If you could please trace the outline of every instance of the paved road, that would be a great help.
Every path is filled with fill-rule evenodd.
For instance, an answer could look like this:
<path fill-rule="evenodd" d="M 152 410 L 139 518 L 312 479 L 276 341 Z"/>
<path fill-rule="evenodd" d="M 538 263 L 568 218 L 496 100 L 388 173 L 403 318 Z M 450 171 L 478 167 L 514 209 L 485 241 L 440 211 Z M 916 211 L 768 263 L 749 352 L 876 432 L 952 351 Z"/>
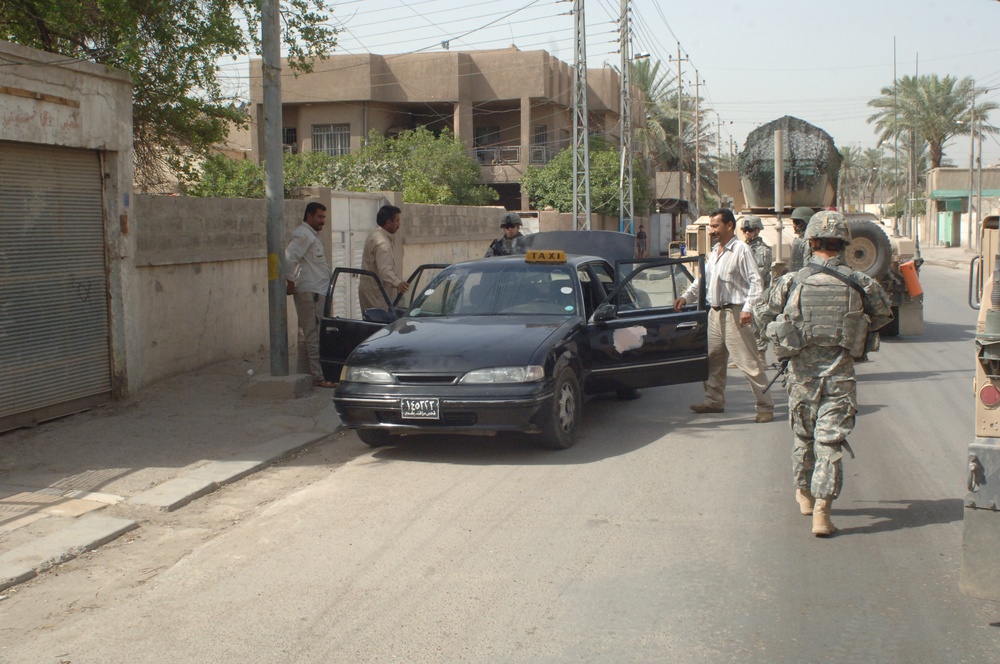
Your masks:
<path fill-rule="evenodd" d="M 204 500 L 207 504 L 167 528 L 144 526 L 146 540 L 112 545 L 68 566 L 59 579 L 47 579 L 0 603 L 0 661 L 19 662 L 767 662 L 995 662 L 1000 651 L 1000 605 L 967 599 L 957 591 L 965 447 L 972 434 L 970 388 L 974 314 L 964 305 L 964 273 L 928 265 L 922 274 L 928 294 L 924 337 L 884 342 L 883 351 L 860 371 L 861 418 L 852 440 L 859 459 L 848 463 L 845 493 L 833 511 L 840 535 L 817 540 L 792 500 L 787 423 L 753 424 L 752 394 L 742 381 L 732 383 L 726 414 L 695 417 L 686 408 L 701 396 L 696 385 L 649 390 L 636 402 L 597 399 L 588 403 L 583 439 L 573 450 L 546 453 L 514 439 L 414 440 L 400 447 L 369 451 L 347 435 L 337 456 L 322 450 Z"/>

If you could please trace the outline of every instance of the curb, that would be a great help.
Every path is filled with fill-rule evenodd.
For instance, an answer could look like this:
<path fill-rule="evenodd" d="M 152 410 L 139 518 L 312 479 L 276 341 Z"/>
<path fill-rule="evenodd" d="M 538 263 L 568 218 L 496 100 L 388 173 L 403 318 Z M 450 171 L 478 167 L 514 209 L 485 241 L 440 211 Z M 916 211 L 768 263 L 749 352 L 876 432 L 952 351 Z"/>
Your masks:
<path fill-rule="evenodd" d="M 152 507 L 161 511 L 170 512 L 294 453 L 339 431 L 342 427 L 337 425 L 330 430 L 317 430 L 283 436 L 248 449 L 230 459 L 215 461 L 152 488 L 127 500 L 123 505 L 137 507 Z M 28 544 L 23 545 L 0 555 L 0 591 L 29 580 L 46 570 L 76 557 L 81 553 L 93 550 L 140 526 L 134 520 L 92 514 L 72 521 L 68 526 Z"/>
<path fill-rule="evenodd" d="M 64 562 L 74 559 L 81 553 L 95 549 L 138 527 L 137 523 L 131 520 L 99 515 L 87 515 L 73 522 L 69 526 L 29 544 L 18 547 L 0 556 L 0 591 L 33 578 L 39 573 Z"/>
<path fill-rule="evenodd" d="M 293 434 L 272 440 L 252 448 L 227 460 L 214 461 L 204 466 L 152 488 L 127 500 L 126 505 L 149 507 L 168 512 L 173 511 L 228 484 L 236 481 L 331 434 L 325 431 L 312 431 L 304 433 Z"/>

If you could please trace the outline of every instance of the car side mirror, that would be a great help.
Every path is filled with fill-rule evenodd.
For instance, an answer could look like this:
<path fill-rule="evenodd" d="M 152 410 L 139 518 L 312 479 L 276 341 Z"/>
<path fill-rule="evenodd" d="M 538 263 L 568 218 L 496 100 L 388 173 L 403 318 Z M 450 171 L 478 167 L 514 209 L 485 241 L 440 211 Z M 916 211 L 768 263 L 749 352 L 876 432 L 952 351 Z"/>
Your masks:
<path fill-rule="evenodd" d="M 598 306 L 593 315 L 593 320 L 596 322 L 606 322 L 617 318 L 617 311 L 614 305 L 608 303 L 604 303 Z"/>
<path fill-rule="evenodd" d="M 387 325 L 393 322 L 395 318 L 392 313 L 384 309 L 376 308 L 371 308 L 364 310 L 362 317 L 365 321 L 383 324 Z"/>

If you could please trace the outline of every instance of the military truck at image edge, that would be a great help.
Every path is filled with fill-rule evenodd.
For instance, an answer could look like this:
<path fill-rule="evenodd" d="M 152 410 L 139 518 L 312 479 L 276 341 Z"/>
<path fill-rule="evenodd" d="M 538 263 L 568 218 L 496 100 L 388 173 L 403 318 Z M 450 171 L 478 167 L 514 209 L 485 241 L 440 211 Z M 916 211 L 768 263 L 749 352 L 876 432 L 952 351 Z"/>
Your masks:
<path fill-rule="evenodd" d="M 765 226 L 762 239 L 773 248 L 775 262 L 778 258 L 779 219 L 775 207 L 775 130 L 784 132 L 783 167 L 783 204 L 781 212 L 781 260 L 787 266 L 794 235 L 790 214 L 796 207 L 808 207 L 815 211 L 834 209 L 841 158 L 832 138 L 826 131 L 797 118 L 786 116 L 757 128 L 749 134 L 738 163 L 739 192 L 722 192 L 733 197 L 739 207 L 737 216 L 749 214 L 760 216 Z M 874 214 L 845 212 L 853 241 L 845 252 L 845 261 L 849 266 L 878 280 L 891 298 L 894 320 L 879 332 L 883 337 L 918 335 L 923 334 L 923 297 L 918 278 L 921 259 L 915 241 L 886 228 Z M 685 239 L 688 251 L 705 254 L 710 247 L 707 216 L 687 226 Z"/>
<path fill-rule="evenodd" d="M 1000 252 L 1000 217 L 992 214 L 984 219 L 980 239 L 980 254 L 973 262 L 970 283 L 969 304 L 978 311 L 975 345 L 975 438 L 968 445 L 967 493 L 964 501 L 962 553 L 960 588 L 968 596 L 1000 602 Z"/>

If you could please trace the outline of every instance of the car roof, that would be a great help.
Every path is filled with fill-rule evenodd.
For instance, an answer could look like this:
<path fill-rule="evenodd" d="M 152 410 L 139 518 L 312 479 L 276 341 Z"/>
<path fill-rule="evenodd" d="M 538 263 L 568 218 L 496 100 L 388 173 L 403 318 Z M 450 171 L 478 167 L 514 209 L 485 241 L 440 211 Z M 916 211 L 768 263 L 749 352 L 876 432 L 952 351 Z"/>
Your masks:
<path fill-rule="evenodd" d="M 526 259 L 525 254 L 513 254 L 515 255 L 477 259 L 460 263 L 466 265 L 474 263 L 497 264 L 502 263 L 525 263 Z M 596 261 L 608 263 L 605 259 L 599 256 L 588 255 L 566 254 L 566 265 L 576 268 L 583 264 Z M 559 263 L 531 263 L 539 265 L 559 265 Z"/>

